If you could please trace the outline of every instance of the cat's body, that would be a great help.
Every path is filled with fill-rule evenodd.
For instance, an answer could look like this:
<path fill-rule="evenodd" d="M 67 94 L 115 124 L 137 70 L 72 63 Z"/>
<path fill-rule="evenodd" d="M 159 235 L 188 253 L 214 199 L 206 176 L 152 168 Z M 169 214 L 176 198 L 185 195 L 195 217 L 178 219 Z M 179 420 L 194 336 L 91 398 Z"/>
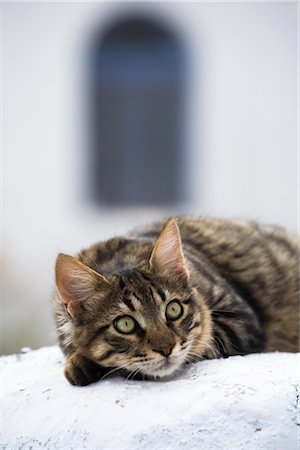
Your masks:
<path fill-rule="evenodd" d="M 207 358 L 267 351 L 290 351 L 295 352 L 299 350 L 299 242 L 281 228 L 240 221 L 209 220 L 190 218 L 179 218 L 176 222 L 171 220 L 164 225 L 160 223 L 135 231 L 128 237 L 117 238 L 97 244 L 81 252 L 77 257 L 79 261 L 63 255 L 57 258 L 57 283 L 58 291 L 53 301 L 61 347 L 68 358 L 65 373 L 71 383 L 82 384 L 97 380 L 108 370 L 119 367 L 125 371 L 155 377 L 170 375 L 185 363 Z"/>

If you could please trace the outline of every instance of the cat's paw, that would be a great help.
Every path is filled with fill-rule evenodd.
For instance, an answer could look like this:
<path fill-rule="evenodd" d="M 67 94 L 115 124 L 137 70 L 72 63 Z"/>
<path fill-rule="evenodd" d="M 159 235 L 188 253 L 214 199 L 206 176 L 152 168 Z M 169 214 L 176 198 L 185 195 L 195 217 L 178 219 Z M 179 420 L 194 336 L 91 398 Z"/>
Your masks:
<path fill-rule="evenodd" d="M 99 380 L 104 375 L 105 371 L 102 367 L 90 360 L 79 354 L 74 354 L 67 360 L 64 371 L 65 376 L 72 385 L 83 386 L 90 384 Z"/>

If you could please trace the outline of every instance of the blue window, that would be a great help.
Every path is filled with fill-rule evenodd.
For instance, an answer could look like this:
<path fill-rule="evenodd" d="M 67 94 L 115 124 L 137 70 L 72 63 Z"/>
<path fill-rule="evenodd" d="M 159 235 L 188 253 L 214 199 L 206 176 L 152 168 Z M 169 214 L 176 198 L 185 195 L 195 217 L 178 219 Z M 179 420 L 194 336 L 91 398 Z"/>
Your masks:
<path fill-rule="evenodd" d="M 183 131 L 184 69 L 184 56 L 182 47 L 176 36 L 164 27 L 147 19 L 134 17 L 116 23 L 103 33 L 94 37 L 90 63 L 91 106 L 91 142 L 92 148 L 90 164 L 92 194 L 95 201 L 100 204 L 127 206 L 132 205 L 170 205 L 182 202 L 184 175 L 182 166 L 183 154 Z"/>

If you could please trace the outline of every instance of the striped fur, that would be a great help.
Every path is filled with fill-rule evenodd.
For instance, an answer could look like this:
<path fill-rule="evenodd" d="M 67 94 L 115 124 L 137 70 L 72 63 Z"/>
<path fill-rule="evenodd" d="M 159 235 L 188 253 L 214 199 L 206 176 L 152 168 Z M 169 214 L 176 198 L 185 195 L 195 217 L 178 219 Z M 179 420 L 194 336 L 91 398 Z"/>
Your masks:
<path fill-rule="evenodd" d="M 79 309 L 66 300 L 65 287 L 64 266 L 65 257 L 60 257 L 57 271 L 58 289 L 53 298 L 53 304 L 60 346 L 68 358 L 65 369 L 66 376 L 72 384 L 88 384 L 115 370 L 134 376 L 139 374 L 147 377 L 158 378 L 170 375 L 187 363 L 207 358 L 227 357 L 231 355 L 270 351 L 288 351 L 295 352 L 299 350 L 299 244 L 296 238 L 278 227 L 240 221 L 228 221 L 182 217 L 164 224 L 158 223 L 135 231 L 127 237 L 116 238 L 93 245 L 69 261 L 81 270 L 87 268 L 76 280 L 71 280 L 72 293 L 79 293 L 73 302 L 80 302 Z M 122 334 L 114 327 L 115 319 L 121 316 L 132 316 L 138 325 L 133 334 Z M 177 320 L 167 320 L 166 307 L 174 299 L 181 304 L 183 313 Z"/>

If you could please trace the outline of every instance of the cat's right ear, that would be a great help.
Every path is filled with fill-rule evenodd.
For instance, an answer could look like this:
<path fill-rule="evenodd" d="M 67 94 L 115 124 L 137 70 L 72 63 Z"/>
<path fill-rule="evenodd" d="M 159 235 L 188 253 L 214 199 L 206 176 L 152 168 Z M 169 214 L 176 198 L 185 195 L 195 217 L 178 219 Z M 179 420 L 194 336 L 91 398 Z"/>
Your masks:
<path fill-rule="evenodd" d="M 66 308 L 67 311 L 72 318 L 82 319 L 86 310 L 86 305 L 87 301 L 96 291 L 100 285 L 109 285 L 108 281 L 104 277 L 75 258 L 71 256 L 61 254 L 57 257 L 55 270 L 56 278 L 56 284 L 59 295 Z"/>

